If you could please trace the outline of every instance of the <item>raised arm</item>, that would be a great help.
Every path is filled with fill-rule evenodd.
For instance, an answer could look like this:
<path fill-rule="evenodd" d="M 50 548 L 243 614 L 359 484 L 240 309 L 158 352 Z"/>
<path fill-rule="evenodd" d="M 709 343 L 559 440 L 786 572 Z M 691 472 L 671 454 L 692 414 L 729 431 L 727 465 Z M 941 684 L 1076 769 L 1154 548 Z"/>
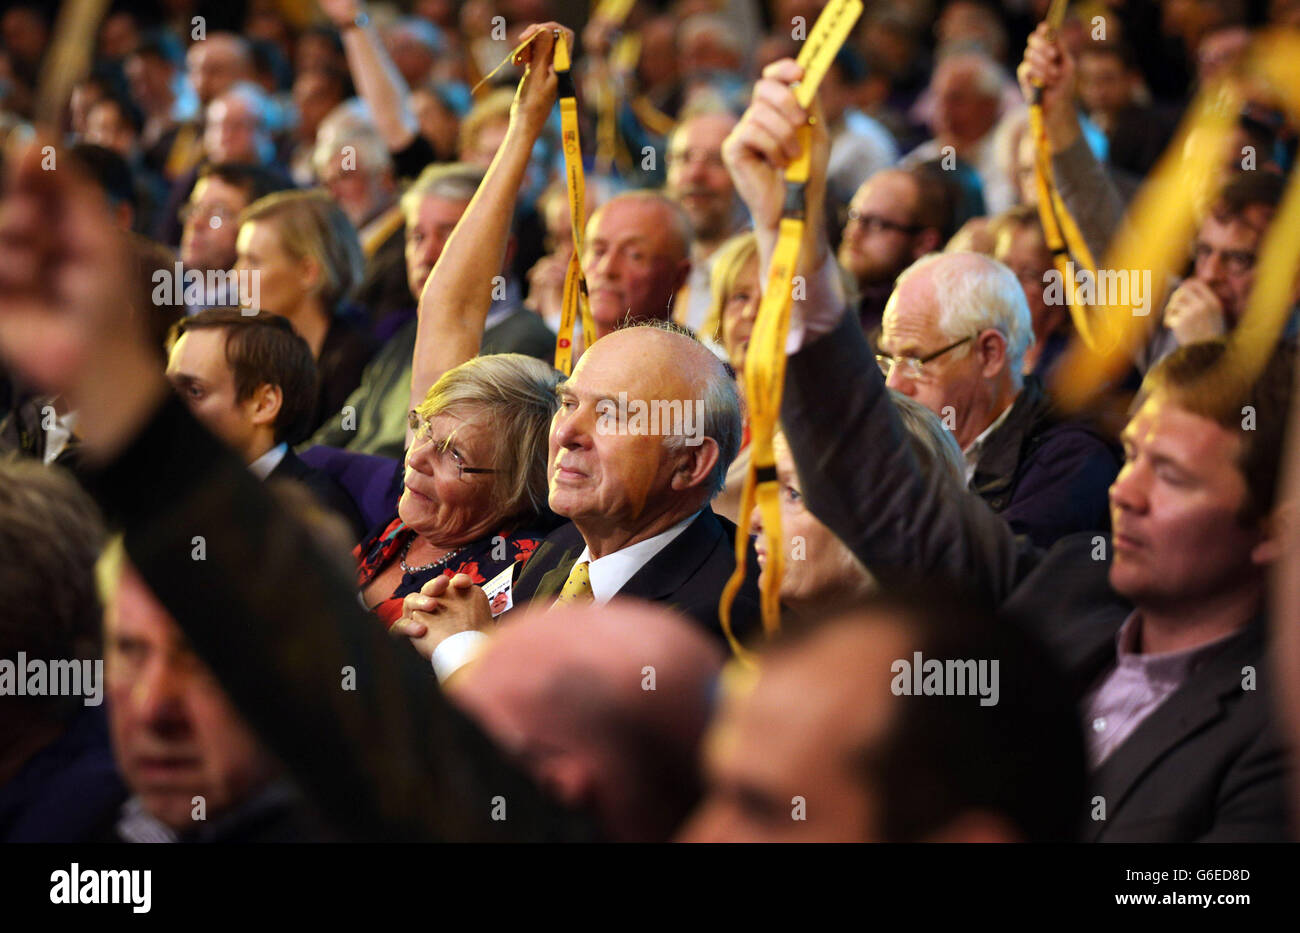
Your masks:
<path fill-rule="evenodd" d="M 788 359 L 781 420 L 802 482 L 807 506 L 884 582 L 936 573 L 984 587 L 995 600 L 1003 601 L 1031 564 L 1033 554 L 984 503 L 938 470 L 924 468 L 911 449 L 861 329 L 845 308 L 832 256 L 810 251 L 808 239 L 822 234 L 805 230 L 805 254 L 817 269 L 809 273 L 803 298 L 796 297 L 791 317 L 802 321 L 803 333 L 791 339 L 802 344 Z M 783 170 L 793 156 L 795 133 L 807 118 L 789 87 L 803 76 L 795 63 L 787 60 L 770 65 L 754 89 L 753 102 L 724 145 L 724 157 L 741 196 L 749 206 L 761 245 L 776 239 L 784 192 Z M 826 158 L 814 147 L 809 192 L 824 190 Z"/>
<path fill-rule="evenodd" d="M 409 90 L 404 79 L 389 56 L 374 25 L 368 22 L 362 0 L 319 0 L 322 9 L 340 31 L 349 68 L 358 93 L 368 106 L 373 120 L 391 152 L 400 152 L 410 145 L 418 131 L 418 123 L 409 103 Z"/>
<path fill-rule="evenodd" d="M 562 28 L 552 22 L 528 27 L 521 39 L 540 33 L 537 39 L 520 54 L 527 67 L 513 103 L 508 131 L 478 189 L 449 238 L 425 284 L 419 302 L 419 318 L 412 368 L 411 408 L 422 403 L 428 390 L 444 372 L 478 355 L 496 277 L 502 275 L 515 205 L 536 141 L 543 130 L 556 98 L 557 78 L 553 67 L 554 29 Z"/>

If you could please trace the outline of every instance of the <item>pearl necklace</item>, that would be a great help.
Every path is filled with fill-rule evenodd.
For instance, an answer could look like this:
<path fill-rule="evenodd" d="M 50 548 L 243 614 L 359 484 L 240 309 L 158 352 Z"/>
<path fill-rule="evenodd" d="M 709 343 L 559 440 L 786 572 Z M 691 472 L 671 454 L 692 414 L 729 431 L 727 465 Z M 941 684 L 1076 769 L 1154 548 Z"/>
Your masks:
<path fill-rule="evenodd" d="M 413 535 L 403 549 L 400 559 L 400 566 L 405 574 L 423 573 L 443 566 L 460 553 L 464 548 L 458 548 L 450 552 L 439 559 L 425 565 L 414 567 L 408 566 L 406 558 L 418 535 Z"/>

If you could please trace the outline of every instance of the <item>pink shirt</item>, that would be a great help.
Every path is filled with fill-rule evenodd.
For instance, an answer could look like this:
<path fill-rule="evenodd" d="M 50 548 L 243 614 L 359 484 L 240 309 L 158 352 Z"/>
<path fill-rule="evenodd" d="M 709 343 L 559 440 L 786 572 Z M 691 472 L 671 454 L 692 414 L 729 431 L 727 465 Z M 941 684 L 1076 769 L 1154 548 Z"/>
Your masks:
<path fill-rule="evenodd" d="M 1090 766 L 1094 771 L 1131 735 L 1146 718 L 1183 684 L 1194 669 L 1237 633 L 1233 633 L 1201 646 L 1181 651 L 1153 654 L 1136 653 L 1142 622 L 1135 610 L 1124 622 L 1116 635 L 1117 662 L 1085 697 L 1083 703 L 1085 736 Z"/>

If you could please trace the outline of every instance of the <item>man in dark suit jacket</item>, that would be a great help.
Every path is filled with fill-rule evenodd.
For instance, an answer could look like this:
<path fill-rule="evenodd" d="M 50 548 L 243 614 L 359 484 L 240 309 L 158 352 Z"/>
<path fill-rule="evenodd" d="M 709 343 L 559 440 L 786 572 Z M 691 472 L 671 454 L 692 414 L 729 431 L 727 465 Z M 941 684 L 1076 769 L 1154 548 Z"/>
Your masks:
<path fill-rule="evenodd" d="M 1269 522 L 1291 383 L 1289 360 L 1278 357 L 1252 387 L 1224 376 L 1222 342 L 1184 347 L 1147 380 L 1145 401 L 1124 431 L 1125 467 L 1109 490 L 1114 539 L 1089 534 L 1065 537 L 1047 552 L 1012 534 L 1004 521 L 937 471 L 923 471 L 903 439 L 903 429 L 859 329 L 848 316 L 824 244 L 809 252 L 807 298 L 795 312 L 803 323 L 801 349 L 789 358 L 781 420 L 804 485 L 807 505 L 885 585 L 904 577 L 949 577 L 980 588 L 1005 610 L 1024 615 L 1069 670 L 1085 719 L 1093 781 L 1087 804 L 1089 839 L 1114 841 L 1268 840 L 1285 838 L 1285 751 L 1269 720 L 1269 681 L 1260 631 L 1266 570 L 1275 549 Z M 761 244 L 772 243 L 779 214 L 763 213 L 763 204 L 780 204 L 782 144 L 793 143 L 803 114 L 788 87 L 802 72 L 790 61 L 772 69 L 755 90 L 785 122 L 782 132 L 754 131 L 752 113 L 743 118 L 724 155 L 754 213 Z M 825 167 L 815 144 L 812 188 Z M 1242 412 L 1250 410 L 1258 419 L 1243 431 Z"/>
<path fill-rule="evenodd" d="M 526 562 L 513 588 L 512 602 L 606 602 L 617 594 L 664 602 L 684 613 L 721 641 L 725 637 L 719 615 L 721 593 L 735 566 L 735 526 L 714 514 L 707 504 L 720 489 L 738 449 L 741 430 L 739 400 L 734 384 L 717 358 L 695 340 L 657 325 L 640 325 L 612 332 L 585 352 L 570 377 L 556 388 L 561 402 L 550 432 L 548 467 L 550 508 L 570 522 L 551 533 Z M 422 596 L 411 595 L 397 631 L 414 637 L 416 646 L 445 678 L 462 662 L 491 620 L 487 600 L 459 600 L 442 580 Z M 757 562 L 752 542 L 748 548 L 746 579 L 732 607 L 732 630 L 741 639 L 755 629 L 759 616 Z"/>
<path fill-rule="evenodd" d="M 351 496 L 330 476 L 303 463 L 287 444 L 300 434 L 313 406 L 317 374 L 308 345 L 281 316 L 268 314 L 246 315 L 236 310 L 210 309 L 178 322 L 169 341 L 168 379 L 194 413 L 211 431 L 235 449 L 258 479 L 285 479 L 300 482 L 324 505 L 344 520 L 358 541 L 368 530 Z"/>

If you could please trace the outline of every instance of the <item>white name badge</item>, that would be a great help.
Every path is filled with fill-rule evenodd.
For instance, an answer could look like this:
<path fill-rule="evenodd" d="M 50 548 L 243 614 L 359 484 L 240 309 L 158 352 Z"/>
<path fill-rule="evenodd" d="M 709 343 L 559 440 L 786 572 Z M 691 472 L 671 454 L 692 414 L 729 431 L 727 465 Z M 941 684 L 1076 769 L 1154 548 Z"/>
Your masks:
<path fill-rule="evenodd" d="M 512 591 L 514 570 L 517 564 L 512 564 L 481 587 L 488 599 L 492 617 L 495 618 L 513 607 Z"/>

